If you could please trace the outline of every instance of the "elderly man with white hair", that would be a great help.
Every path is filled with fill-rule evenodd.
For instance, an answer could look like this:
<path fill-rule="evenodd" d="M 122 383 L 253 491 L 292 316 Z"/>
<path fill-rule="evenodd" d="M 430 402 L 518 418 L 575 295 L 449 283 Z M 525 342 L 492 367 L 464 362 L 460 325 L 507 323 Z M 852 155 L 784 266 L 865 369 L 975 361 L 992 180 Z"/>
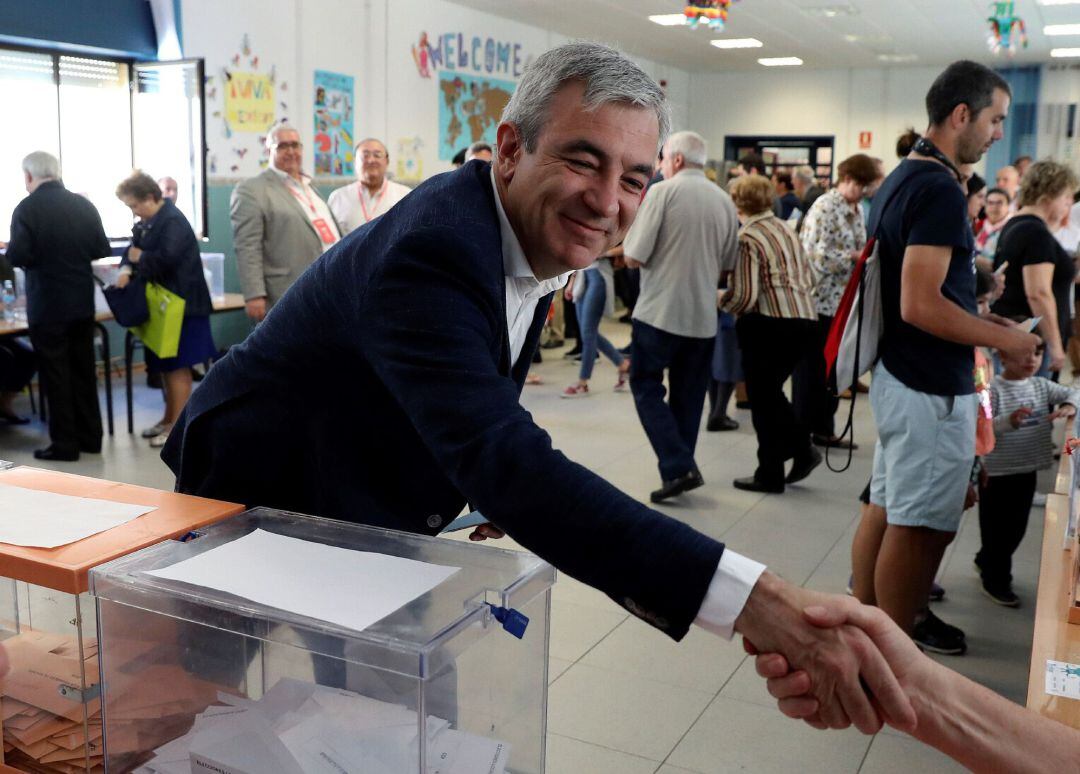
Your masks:
<path fill-rule="evenodd" d="M 234 189 L 230 203 L 230 215 L 241 285 L 248 317 L 255 322 L 261 321 L 270 309 L 313 261 L 341 237 L 339 226 L 329 207 L 310 183 L 310 177 L 302 172 L 302 144 L 299 132 L 288 124 L 278 122 L 266 135 L 266 146 L 270 156 L 269 167 L 260 174 L 243 182 Z"/>
<path fill-rule="evenodd" d="M 705 139 L 693 132 L 685 131 L 673 134 L 663 147 L 661 170 L 665 180 L 652 186 L 623 245 L 627 266 L 641 268 L 641 292 L 633 314 L 630 384 L 639 417 L 658 458 L 662 486 L 650 496 L 657 503 L 698 487 L 704 483 L 693 457 L 710 373 L 712 351 L 717 330 L 717 290 L 722 273 L 733 270 L 737 254 L 737 213 L 729 195 L 703 175 L 707 155 Z M 664 372 L 668 372 L 668 399 L 665 403 Z"/>
<path fill-rule="evenodd" d="M 95 309 L 91 261 L 111 254 L 99 213 L 86 197 L 69 192 L 61 181 L 59 161 L 49 153 L 40 151 L 29 154 L 22 162 L 27 195 L 13 211 L 7 258 L 13 266 L 25 269 L 29 334 L 38 359 L 40 377 L 48 396 L 50 446 L 33 452 L 37 460 L 76 461 L 82 453 L 100 453 L 103 433 L 97 392 L 97 380 L 93 341 Z"/>

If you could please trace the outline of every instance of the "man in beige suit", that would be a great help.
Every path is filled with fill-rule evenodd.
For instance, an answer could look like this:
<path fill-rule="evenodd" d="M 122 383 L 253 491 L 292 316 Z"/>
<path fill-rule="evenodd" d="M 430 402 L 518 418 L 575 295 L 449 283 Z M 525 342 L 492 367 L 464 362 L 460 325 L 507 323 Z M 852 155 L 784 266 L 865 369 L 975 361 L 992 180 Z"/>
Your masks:
<path fill-rule="evenodd" d="M 268 132 L 266 141 L 270 156 L 269 168 L 257 176 L 242 182 L 233 192 L 230 204 L 230 216 L 241 284 L 248 316 L 258 323 L 307 267 L 341 237 L 340 230 L 328 206 L 310 184 L 310 178 L 301 172 L 302 148 L 299 132 L 285 124 L 277 124 Z"/>

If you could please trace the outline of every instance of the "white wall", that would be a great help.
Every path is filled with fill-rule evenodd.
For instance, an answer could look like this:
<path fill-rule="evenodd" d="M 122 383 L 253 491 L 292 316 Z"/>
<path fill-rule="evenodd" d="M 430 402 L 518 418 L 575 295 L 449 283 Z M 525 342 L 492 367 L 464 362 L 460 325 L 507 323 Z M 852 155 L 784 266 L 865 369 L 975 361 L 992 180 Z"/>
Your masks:
<path fill-rule="evenodd" d="M 831 135 L 835 137 L 835 162 L 859 151 L 882 158 L 889 169 L 896 164 L 895 143 L 901 131 L 911 126 L 922 132 L 927 122 L 924 104 L 925 93 L 939 72 L 939 68 L 904 68 L 816 70 L 778 68 L 757 73 L 697 74 L 691 76 L 690 127 L 703 134 L 710 143 L 710 157 L 722 158 L 725 135 Z M 859 133 L 872 132 L 872 146 L 867 149 L 859 149 Z"/>
<path fill-rule="evenodd" d="M 208 145 L 214 168 L 209 174 L 211 183 L 223 184 L 258 173 L 263 153 L 259 133 L 235 133 L 227 137 L 223 117 L 226 68 L 276 73 L 278 116 L 286 116 L 300 131 L 305 142 L 305 169 L 313 168 L 312 133 L 313 70 L 319 69 L 351 75 L 355 78 L 356 117 L 355 137 L 379 136 L 390 148 L 393 174 L 398 143 L 404 138 L 420 137 L 424 177 L 449 169 L 449 162 L 438 158 L 439 77 L 422 78 L 410 52 L 424 31 L 431 40 L 446 33 L 460 34 L 470 49 L 473 36 L 515 46 L 522 64 L 567 39 L 558 34 L 438 0 L 229 0 L 228 4 L 209 0 L 181 0 L 184 56 L 205 58 L 208 77 L 207 122 Z M 655 79 L 665 80 L 676 130 L 690 127 L 691 75 L 683 70 L 634 57 Z M 232 62 L 246 34 L 252 55 L 242 57 L 239 66 Z M 495 71 L 490 77 L 514 81 L 513 75 Z M 259 56 L 258 67 L 252 67 L 252 57 Z M 467 134 L 459 143 L 462 148 L 469 140 Z M 465 71 L 484 77 L 486 72 Z"/>

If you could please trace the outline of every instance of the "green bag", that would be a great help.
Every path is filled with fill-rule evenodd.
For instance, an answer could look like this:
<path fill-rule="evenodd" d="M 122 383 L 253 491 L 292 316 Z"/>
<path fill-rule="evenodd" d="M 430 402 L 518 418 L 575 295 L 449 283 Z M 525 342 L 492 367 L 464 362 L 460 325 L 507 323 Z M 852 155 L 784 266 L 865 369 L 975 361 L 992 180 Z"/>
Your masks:
<path fill-rule="evenodd" d="M 151 350 L 161 359 L 177 357 L 186 301 L 181 297 L 158 284 L 147 282 L 146 287 L 146 295 L 149 312 L 149 320 L 139 326 L 131 328 L 132 332 Z"/>

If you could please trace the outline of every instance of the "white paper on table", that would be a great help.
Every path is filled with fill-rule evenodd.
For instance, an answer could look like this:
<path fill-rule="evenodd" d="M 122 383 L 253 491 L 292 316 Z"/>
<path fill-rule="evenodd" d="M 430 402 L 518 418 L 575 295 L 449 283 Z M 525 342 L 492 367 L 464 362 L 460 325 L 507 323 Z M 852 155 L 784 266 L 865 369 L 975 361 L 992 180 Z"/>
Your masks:
<path fill-rule="evenodd" d="M 34 547 L 53 548 L 68 544 L 123 524 L 141 515 L 156 510 L 156 506 L 121 503 L 104 500 L 64 495 L 0 483 L 0 543 Z"/>
<path fill-rule="evenodd" d="M 258 603 L 358 630 L 363 630 L 439 585 L 460 569 L 393 556 L 351 550 L 280 535 L 258 529 L 245 536 L 163 569 L 148 571 L 150 575 L 234 594 Z"/>
<path fill-rule="evenodd" d="M 1047 694 L 1073 699 L 1080 699 L 1080 665 L 1050 660 L 1046 661 L 1045 690 Z"/>

